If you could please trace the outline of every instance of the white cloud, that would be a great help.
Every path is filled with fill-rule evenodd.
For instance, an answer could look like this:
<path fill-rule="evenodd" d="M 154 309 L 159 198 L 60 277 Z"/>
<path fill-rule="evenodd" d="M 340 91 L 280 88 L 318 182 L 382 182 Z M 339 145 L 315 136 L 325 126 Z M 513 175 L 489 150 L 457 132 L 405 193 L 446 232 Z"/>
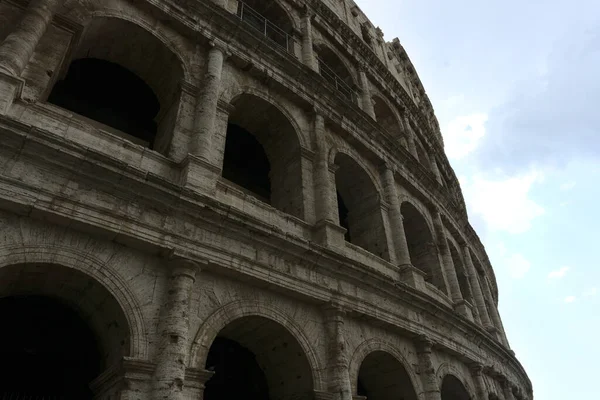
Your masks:
<path fill-rule="evenodd" d="M 594 287 L 594 288 L 589 289 L 584 292 L 583 295 L 587 297 L 596 296 L 598 292 L 598 289 Z"/>
<path fill-rule="evenodd" d="M 518 176 L 496 179 L 489 179 L 477 174 L 471 179 L 463 179 L 463 190 L 470 214 L 479 214 L 491 230 L 503 231 L 513 234 L 522 233 L 530 229 L 533 220 L 545 213 L 544 208 L 528 197 L 532 185 L 542 180 L 542 174 L 536 171 L 532 171 Z"/>
<path fill-rule="evenodd" d="M 485 123 L 488 118 L 487 114 L 479 113 L 469 115 L 460 116 L 449 122 L 443 132 L 445 152 L 450 159 L 458 160 L 463 158 L 475 150 L 481 138 L 485 136 Z"/>
<path fill-rule="evenodd" d="M 576 297 L 574 296 L 567 296 L 566 298 L 565 296 L 564 302 L 567 303 L 571 303 L 575 301 L 576 299 Z"/>
<path fill-rule="evenodd" d="M 563 191 L 568 191 L 572 189 L 576 186 L 576 182 L 572 181 L 571 182 L 567 182 L 560 185 L 560 190 Z"/>
<path fill-rule="evenodd" d="M 564 277 L 567 272 L 568 272 L 570 268 L 566 266 L 554 271 L 552 271 L 548 274 L 548 278 L 551 279 L 556 279 Z"/>
<path fill-rule="evenodd" d="M 505 261 L 507 264 L 510 276 L 513 278 L 518 279 L 522 278 L 529 270 L 531 266 L 530 262 L 522 255 L 517 253 L 512 255 Z"/>

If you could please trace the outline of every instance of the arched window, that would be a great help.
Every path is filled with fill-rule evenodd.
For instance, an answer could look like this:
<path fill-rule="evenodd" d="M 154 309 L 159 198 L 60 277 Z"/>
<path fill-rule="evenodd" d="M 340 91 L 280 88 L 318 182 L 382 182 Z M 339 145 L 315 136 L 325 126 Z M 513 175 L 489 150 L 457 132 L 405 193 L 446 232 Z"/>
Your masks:
<path fill-rule="evenodd" d="M 471 287 L 463 260 L 459 252 L 452 242 L 448 241 L 450 251 L 452 260 L 455 268 L 460 290 L 462 295 L 462 298 L 468 301 L 472 305 L 474 305 L 473 295 L 472 294 Z"/>
<path fill-rule="evenodd" d="M 242 20 L 275 43 L 291 53 L 293 52 L 293 38 L 294 26 L 288 15 L 278 2 L 273 0 L 247 0 L 243 1 L 238 1 L 237 16 Z"/>
<path fill-rule="evenodd" d="M 407 244 L 412 265 L 422 271 L 425 275 L 425 281 L 432 284 L 446 294 L 448 293 L 445 283 L 438 255 L 437 247 L 433 239 L 430 228 L 422 214 L 409 202 L 404 202 L 401 206 L 401 211 Z"/>
<path fill-rule="evenodd" d="M 462 383 L 459 379 L 452 375 L 446 375 L 442 381 L 441 394 L 441 400 L 472 400 L 466 389 Z"/>
<path fill-rule="evenodd" d="M 369 176 L 353 159 L 342 153 L 338 153 L 335 159 L 335 163 L 338 167 L 335 177 L 338 196 L 338 206 L 340 221 L 340 225 L 349 230 L 346 239 L 350 242 L 382 258 L 389 260 L 389 255 L 383 221 L 379 196 L 376 188 Z"/>
<path fill-rule="evenodd" d="M 429 155 L 422 144 L 421 143 L 419 139 L 415 138 L 415 142 L 419 161 L 423 166 L 429 170 L 432 170 L 431 164 L 430 162 Z"/>
<path fill-rule="evenodd" d="M 135 142 L 165 153 L 175 124 L 179 103 L 179 83 L 183 75 L 181 64 L 174 54 L 159 40 L 149 32 L 130 22 L 114 18 L 96 18 L 86 27 L 85 34 L 77 49 L 66 73 L 55 85 L 49 96 L 48 101 L 105 126 L 113 128 L 113 132 Z"/>
<path fill-rule="evenodd" d="M 352 75 L 341 59 L 332 50 L 325 46 L 318 46 L 316 50 L 319 69 L 319 73 L 345 97 L 350 101 L 354 101 L 355 97 L 354 82 Z"/>
<path fill-rule="evenodd" d="M 235 99 L 232 103 L 235 109 L 229 116 L 223 165 L 223 177 L 262 200 L 283 211 L 299 218 L 304 218 L 300 145 L 296 131 L 288 119 L 277 107 L 254 95 L 244 94 Z"/>
<path fill-rule="evenodd" d="M 215 373 L 207 383 L 204 393 L 204 400 L 238 399 L 259 400 L 286 400 L 291 399 L 308 400 L 313 398 L 313 379 L 310 364 L 301 346 L 291 333 L 281 325 L 267 318 L 255 316 L 239 318 L 223 328 L 211 345 L 204 368 Z"/>
<path fill-rule="evenodd" d="M 416 400 L 418 399 L 410 378 L 402 363 L 388 353 L 381 351 L 377 351 L 368 355 L 362 363 L 359 372 L 357 386 L 357 395 L 364 396 L 369 400 Z"/>
<path fill-rule="evenodd" d="M 376 116 L 376 120 L 382 128 L 390 134 L 394 136 L 400 135 L 401 130 L 399 122 L 397 118 L 386 102 L 377 96 L 374 96 L 374 111 Z"/>
<path fill-rule="evenodd" d="M 90 389 L 90 383 L 109 367 L 115 365 L 125 356 L 129 355 L 130 336 L 127 320 L 117 300 L 98 282 L 83 273 L 60 265 L 31 264 L 0 267 L 0 314 L 2 318 L 2 328 L 0 332 L 0 358 L 4 366 L 0 383 L 0 399 L 92 399 L 97 397 Z"/>

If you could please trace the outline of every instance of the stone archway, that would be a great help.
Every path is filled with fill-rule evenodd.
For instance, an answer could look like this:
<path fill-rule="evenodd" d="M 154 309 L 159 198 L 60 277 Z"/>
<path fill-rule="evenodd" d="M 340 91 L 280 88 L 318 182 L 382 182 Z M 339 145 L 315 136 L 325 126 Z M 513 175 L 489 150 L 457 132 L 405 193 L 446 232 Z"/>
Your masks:
<path fill-rule="evenodd" d="M 314 395 L 313 378 L 310 363 L 301 346 L 294 336 L 285 328 L 273 320 L 260 316 L 245 316 L 231 322 L 221 329 L 211 345 L 206 358 L 205 368 L 215 374 L 207 381 L 203 399 L 208 400 L 215 400 L 241 398 L 252 400 L 305 400 L 312 399 Z"/>
<path fill-rule="evenodd" d="M 230 101 L 235 110 L 229 115 L 222 171 L 223 177 L 254 196 L 280 210 L 299 218 L 304 218 L 303 189 L 301 161 L 301 142 L 295 126 L 278 106 L 254 94 L 244 93 Z"/>
<path fill-rule="evenodd" d="M 412 203 L 406 201 L 401 204 L 401 213 L 404 223 L 404 228 L 409 252 L 412 265 L 425 273 L 425 281 L 432 284 L 446 294 L 447 291 L 439 260 L 437 247 L 435 244 L 431 230 L 425 218 L 422 214 Z"/>
<path fill-rule="evenodd" d="M 382 213 L 379 193 L 373 181 L 364 168 L 348 155 L 344 153 L 337 153 L 335 157 L 335 164 L 338 168 L 335 175 L 335 180 L 337 192 L 338 216 L 340 225 L 347 230 L 346 237 L 347 241 L 368 251 L 377 256 L 389 261 L 389 252 Z"/>
<path fill-rule="evenodd" d="M 54 86 L 48 98 L 49 102 L 72 111 L 95 125 L 99 123 L 102 128 L 110 127 L 112 132 L 133 142 L 165 153 L 169 144 L 179 107 L 180 93 L 179 85 L 184 76 L 183 63 L 162 41 L 151 32 L 133 22 L 113 17 L 94 17 L 87 25 L 81 40 L 77 46 L 65 74 Z"/>
<path fill-rule="evenodd" d="M 364 396 L 369 400 L 417 400 L 418 398 L 409 375 L 401 362 L 390 354 L 384 351 L 374 351 L 367 356 L 361 364 L 358 374 L 357 383 L 357 395 Z"/>
<path fill-rule="evenodd" d="M 0 268 L 0 312 L 3 317 L 3 329 L 0 335 L 0 359 L 11 364 L 11 370 L 6 370 L 0 383 L 0 395 L 27 396 L 88 399 L 94 398 L 89 384 L 104 371 L 117 363 L 125 356 L 131 355 L 131 332 L 127 318 L 114 296 L 98 281 L 83 272 L 57 264 L 38 264 L 30 263 L 12 265 Z"/>
<path fill-rule="evenodd" d="M 449 374 L 443 377 L 441 388 L 441 400 L 471 400 L 469 393 L 461 381 L 453 375 Z"/>

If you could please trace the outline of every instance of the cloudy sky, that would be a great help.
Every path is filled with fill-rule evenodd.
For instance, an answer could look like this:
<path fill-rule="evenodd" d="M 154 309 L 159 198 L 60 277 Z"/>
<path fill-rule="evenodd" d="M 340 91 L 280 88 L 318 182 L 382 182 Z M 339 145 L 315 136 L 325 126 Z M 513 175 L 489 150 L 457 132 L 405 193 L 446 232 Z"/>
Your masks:
<path fill-rule="evenodd" d="M 470 219 L 485 245 L 495 270 L 500 289 L 500 309 L 511 346 L 527 370 L 533 384 L 535 398 L 540 400 L 599 399 L 597 384 L 600 354 L 600 270 L 597 254 L 600 249 L 600 212 L 597 206 L 600 199 L 600 39 L 600 2 L 596 0 L 356 0 L 375 25 L 381 27 L 388 41 L 398 37 L 410 56 L 433 104 L 442 129 L 447 153 L 460 180 L 467 203 Z"/>

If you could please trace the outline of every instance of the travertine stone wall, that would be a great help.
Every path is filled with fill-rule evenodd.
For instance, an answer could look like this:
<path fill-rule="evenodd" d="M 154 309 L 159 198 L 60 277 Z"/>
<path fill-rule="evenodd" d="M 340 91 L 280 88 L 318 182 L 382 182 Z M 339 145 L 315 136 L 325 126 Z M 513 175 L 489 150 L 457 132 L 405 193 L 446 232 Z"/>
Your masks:
<path fill-rule="evenodd" d="M 102 351 L 103 371 L 90 385 L 98 399 L 200 399 L 214 372 L 205 369 L 210 347 L 218 336 L 232 340 L 252 351 L 264 372 L 271 399 L 385 399 L 454 400 L 441 384 L 450 376 L 473 399 L 529 400 L 533 397 L 531 383 L 508 343 L 497 308 L 498 294 L 494 273 L 481 243 L 469 224 L 457 180 L 444 153 L 440 132 L 431 105 L 399 40 L 388 42 L 351 0 L 276 0 L 252 3 L 289 24 L 286 48 L 239 18 L 239 1 L 105 0 L 96 1 L 4 0 L 0 5 L 0 117 L 0 298 L 34 294 L 61 298 L 76 307 L 96 335 Z M 66 76 L 74 59 L 95 58 L 116 63 L 140 77 L 160 101 L 154 148 L 131 135 L 47 102 L 55 84 Z M 221 176 L 229 123 L 238 124 L 255 136 L 270 162 L 271 197 L 267 202 Z M 333 71 L 348 70 L 352 97 L 316 60 L 317 53 L 326 51 Z M 338 192 L 348 208 L 349 243 L 338 216 Z M 373 387 L 379 376 L 390 390 Z"/>

